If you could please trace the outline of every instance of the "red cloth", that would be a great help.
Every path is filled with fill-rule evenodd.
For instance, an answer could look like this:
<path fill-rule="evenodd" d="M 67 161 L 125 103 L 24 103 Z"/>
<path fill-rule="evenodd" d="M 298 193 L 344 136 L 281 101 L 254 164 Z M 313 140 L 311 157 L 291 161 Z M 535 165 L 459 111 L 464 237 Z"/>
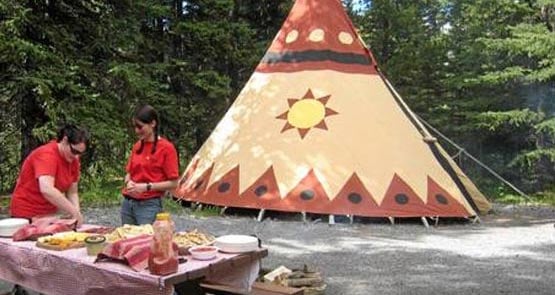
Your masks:
<path fill-rule="evenodd" d="M 55 181 L 54 186 L 62 192 L 66 192 L 74 182 L 78 182 L 80 175 L 80 163 L 78 158 L 70 163 L 60 154 L 56 140 L 48 143 L 35 149 L 25 160 L 21 169 L 11 201 L 10 208 L 10 214 L 15 217 L 31 218 L 38 215 L 55 214 L 58 208 L 46 200 L 40 191 L 37 177 L 47 175 L 54 177 Z"/>
<path fill-rule="evenodd" d="M 33 223 L 25 226 L 21 228 L 14 233 L 12 237 L 13 241 L 36 240 L 37 238 L 42 236 L 49 235 L 61 232 L 70 231 L 74 230 L 77 221 L 74 219 L 59 219 L 55 217 L 45 217 L 41 218 L 33 219 Z"/>
<path fill-rule="evenodd" d="M 118 241 L 107 245 L 102 252 L 98 254 L 96 261 L 115 260 L 127 264 L 136 271 L 144 270 L 148 265 L 148 260 L 150 253 L 150 246 L 152 239 L 152 235 L 140 235 L 135 237 Z"/>
<path fill-rule="evenodd" d="M 179 179 L 177 151 L 171 142 L 164 138 L 159 138 L 157 143 L 156 152 L 153 154 L 151 153 L 153 142 L 144 142 L 144 146 L 141 154 L 136 154 L 141 145 L 140 141 L 134 144 L 131 155 L 126 166 L 126 170 L 129 175 L 131 180 L 135 182 L 142 183 L 151 182 L 149 183 Z M 151 190 L 137 195 L 131 195 L 129 196 L 138 199 L 147 199 L 161 196 L 164 192 Z M 129 195 L 124 187 L 122 191 L 123 195 Z"/>
<path fill-rule="evenodd" d="M 118 261 L 126 264 L 136 271 L 142 271 L 148 267 L 148 261 L 150 254 L 151 242 L 154 236 L 150 235 L 140 235 L 135 237 L 118 241 L 107 245 L 97 257 L 96 262 L 105 260 Z M 178 247 L 174 241 L 173 246 L 176 252 L 178 251 Z"/>

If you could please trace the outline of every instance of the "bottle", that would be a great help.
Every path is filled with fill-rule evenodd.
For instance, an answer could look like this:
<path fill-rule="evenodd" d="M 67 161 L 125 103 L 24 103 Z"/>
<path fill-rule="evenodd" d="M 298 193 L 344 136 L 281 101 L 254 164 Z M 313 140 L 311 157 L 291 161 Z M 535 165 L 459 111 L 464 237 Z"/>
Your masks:
<path fill-rule="evenodd" d="M 148 267 L 151 274 L 160 275 L 166 275 L 177 272 L 178 268 L 178 255 L 177 251 L 173 246 L 173 242 L 174 224 L 170 217 L 169 213 L 162 212 L 156 215 L 156 219 L 153 225 L 154 235 L 151 244 L 151 250 L 148 262 Z"/>

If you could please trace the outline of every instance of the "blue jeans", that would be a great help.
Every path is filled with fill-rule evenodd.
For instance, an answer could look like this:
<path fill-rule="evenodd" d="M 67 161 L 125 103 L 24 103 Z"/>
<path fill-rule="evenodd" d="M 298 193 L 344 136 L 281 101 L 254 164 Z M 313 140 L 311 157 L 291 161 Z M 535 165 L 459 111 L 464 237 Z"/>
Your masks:
<path fill-rule="evenodd" d="M 161 197 L 144 200 L 136 200 L 125 196 L 121 208 L 121 220 L 122 224 L 138 225 L 145 224 L 152 224 L 155 220 L 156 214 L 162 211 L 162 201 Z"/>

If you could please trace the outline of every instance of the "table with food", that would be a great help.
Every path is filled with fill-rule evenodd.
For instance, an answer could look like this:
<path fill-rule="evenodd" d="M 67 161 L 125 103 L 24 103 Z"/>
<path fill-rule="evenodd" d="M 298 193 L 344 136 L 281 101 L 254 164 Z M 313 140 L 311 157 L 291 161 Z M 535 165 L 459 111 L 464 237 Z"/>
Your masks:
<path fill-rule="evenodd" d="M 204 279 L 241 289 L 248 290 L 257 277 L 260 266 L 260 260 L 267 255 L 267 249 L 261 248 L 258 238 L 246 235 L 226 235 L 217 237 L 201 229 L 177 230 L 173 231 L 171 227 L 165 228 L 158 223 L 138 226 L 134 225 L 127 225 L 116 227 L 93 225 L 84 225 L 76 230 L 71 220 L 66 220 L 55 217 L 49 217 L 30 221 L 26 219 L 9 218 L 0 220 L 0 279 L 46 294 L 172 294 L 176 284 Z"/>

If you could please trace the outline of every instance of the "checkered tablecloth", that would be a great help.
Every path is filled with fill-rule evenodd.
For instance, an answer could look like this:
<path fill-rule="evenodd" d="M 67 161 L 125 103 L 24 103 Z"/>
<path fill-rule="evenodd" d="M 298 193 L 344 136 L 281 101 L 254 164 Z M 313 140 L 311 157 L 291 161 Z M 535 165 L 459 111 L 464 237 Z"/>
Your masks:
<path fill-rule="evenodd" d="M 185 263 L 180 265 L 177 273 L 164 277 L 152 275 L 146 270 L 138 272 L 126 265 L 112 262 L 102 262 L 94 263 L 95 257 L 87 256 L 85 248 L 72 249 L 63 251 L 48 250 L 36 247 L 34 242 L 29 241 L 21 242 L 14 242 L 8 238 L 0 238 L 0 279 L 21 285 L 45 294 L 163 294 L 173 294 L 173 284 L 195 278 L 206 277 L 211 281 L 242 288 L 250 288 L 257 276 L 260 266 L 260 256 L 252 256 L 252 259 L 238 259 L 238 254 L 231 254 L 219 253 L 215 260 L 207 261 L 199 261 L 190 259 Z M 227 261 L 231 261 L 232 269 L 222 267 Z"/>

